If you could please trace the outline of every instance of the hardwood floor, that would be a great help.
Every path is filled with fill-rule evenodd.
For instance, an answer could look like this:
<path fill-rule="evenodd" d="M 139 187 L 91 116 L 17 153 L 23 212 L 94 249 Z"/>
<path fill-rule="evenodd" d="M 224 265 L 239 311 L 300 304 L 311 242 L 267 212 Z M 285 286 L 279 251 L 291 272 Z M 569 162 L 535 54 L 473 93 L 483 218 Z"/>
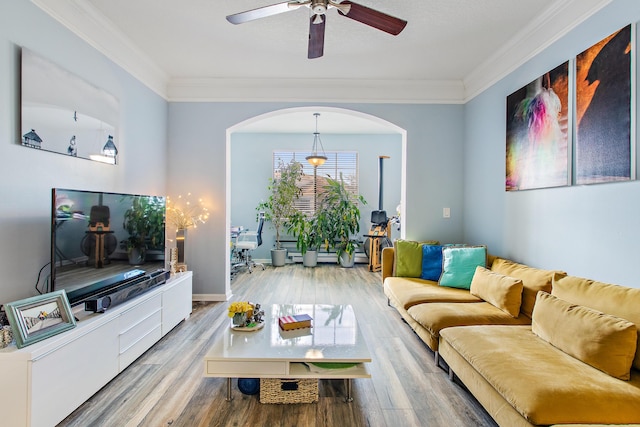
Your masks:
<path fill-rule="evenodd" d="M 380 273 L 370 273 L 365 265 L 344 269 L 334 265 L 321 264 L 315 268 L 305 268 L 299 264 L 239 274 L 232 282 L 233 300 L 252 300 L 263 304 L 284 303 L 312 303 L 349 304 L 353 306 L 373 360 L 369 367 L 372 378 L 353 380 L 354 402 L 344 403 L 344 381 L 319 381 L 319 403 L 287 405 L 260 404 L 258 397 L 241 394 L 233 382 L 233 401 L 226 402 L 226 380 L 222 378 L 203 378 L 203 357 L 215 338 L 230 323 L 226 314 L 227 303 L 194 302 L 192 316 L 182 323 L 67 418 L 58 426 L 301 426 L 496 426 L 495 422 L 463 387 L 449 380 L 446 372 L 435 365 L 433 354 L 401 319 L 395 310 L 389 306 L 381 288 Z"/>

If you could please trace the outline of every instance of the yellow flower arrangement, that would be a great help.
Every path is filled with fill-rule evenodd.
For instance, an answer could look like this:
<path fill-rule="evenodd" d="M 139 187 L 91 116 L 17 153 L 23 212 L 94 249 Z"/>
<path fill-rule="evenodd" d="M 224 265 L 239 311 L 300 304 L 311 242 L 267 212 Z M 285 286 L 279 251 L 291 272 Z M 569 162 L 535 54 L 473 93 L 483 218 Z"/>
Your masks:
<path fill-rule="evenodd" d="M 241 302 L 234 302 L 229 305 L 228 312 L 228 317 L 232 317 L 236 314 L 247 313 L 252 312 L 254 307 L 251 303 L 243 301 Z"/>

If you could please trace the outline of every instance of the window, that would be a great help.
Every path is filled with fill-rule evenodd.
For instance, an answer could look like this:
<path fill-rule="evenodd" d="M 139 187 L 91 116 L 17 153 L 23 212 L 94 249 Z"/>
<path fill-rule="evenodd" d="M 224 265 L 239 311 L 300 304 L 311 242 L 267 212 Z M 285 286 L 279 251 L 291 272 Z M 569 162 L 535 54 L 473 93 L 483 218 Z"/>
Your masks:
<path fill-rule="evenodd" d="M 293 160 L 297 161 L 302 164 L 304 176 L 299 184 L 302 193 L 296 203 L 296 208 L 302 212 L 311 215 L 315 213 L 315 209 L 322 197 L 322 190 L 326 182 L 327 175 L 333 179 L 340 179 L 341 173 L 346 187 L 352 195 L 358 195 L 358 153 L 349 151 L 333 152 L 324 152 L 327 160 L 323 165 L 317 167 L 317 174 L 314 182 L 314 168 L 307 162 L 305 158 L 313 153 L 310 152 L 274 151 L 273 156 L 273 163 L 274 177 L 278 176 L 278 165 L 281 160 L 286 164 Z"/>

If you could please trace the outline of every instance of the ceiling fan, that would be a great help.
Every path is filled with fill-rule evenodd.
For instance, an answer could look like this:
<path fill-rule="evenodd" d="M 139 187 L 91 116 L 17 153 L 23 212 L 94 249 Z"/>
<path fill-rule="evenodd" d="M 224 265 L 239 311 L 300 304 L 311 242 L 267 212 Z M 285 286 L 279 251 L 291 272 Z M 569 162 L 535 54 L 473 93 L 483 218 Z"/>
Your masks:
<path fill-rule="evenodd" d="M 275 4 L 250 10 L 227 16 L 226 19 L 233 24 L 239 24 L 258 19 L 294 10 L 304 6 L 311 10 L 308 51 L 308 59 L 318 58 L 323 56 L 326 15 L 327 10 L 334 8 L 338 10 L 339 14 L 393 35 L 397 35 L 405 28 L 407 21 L 386 14 L 350 1 L 330 0 L 295 0 Z"/>

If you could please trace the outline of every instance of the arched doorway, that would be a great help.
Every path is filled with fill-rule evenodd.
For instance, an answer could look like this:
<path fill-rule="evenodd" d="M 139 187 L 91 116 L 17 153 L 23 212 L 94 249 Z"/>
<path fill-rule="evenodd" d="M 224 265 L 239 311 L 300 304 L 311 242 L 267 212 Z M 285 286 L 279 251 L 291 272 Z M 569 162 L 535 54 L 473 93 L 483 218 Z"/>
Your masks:
<path fill-rule="evenodd" d="M 349 109 L 323 106 L 281 109 L 253 117 L 230 127 L 226 132 L 226 201 L 225 223 L 227 231 L 231 228 L 232 206 L 231 200 L 232 190 L 232 134 L 251 133 L 263 134 L 274 133 L 290 133 L 309 134 L 307 150 L 311 147 L 314 118 L 313 113 L 321 113 L 319 130 L 322 134 L 335 133 L 364 134 L 386 133 L 398 136 L 397 140 L 401 142 L 400 157 L 400 196 L 401 216 L 405 215 L 406 175 L 406 156 L 407 134 L 406 130 L 381 118 L 372 115 Z M 225 274 L 225 294 L 230 297 L 230 266 L 227 262 Z M 226 232 L 226 258 L 230 259 L 231 244 L 229 232 Z M 372 201 L 369 207 L 375 209 L 378 203 Z M 404 235 L 403 229 L 400 236 Z"/>

